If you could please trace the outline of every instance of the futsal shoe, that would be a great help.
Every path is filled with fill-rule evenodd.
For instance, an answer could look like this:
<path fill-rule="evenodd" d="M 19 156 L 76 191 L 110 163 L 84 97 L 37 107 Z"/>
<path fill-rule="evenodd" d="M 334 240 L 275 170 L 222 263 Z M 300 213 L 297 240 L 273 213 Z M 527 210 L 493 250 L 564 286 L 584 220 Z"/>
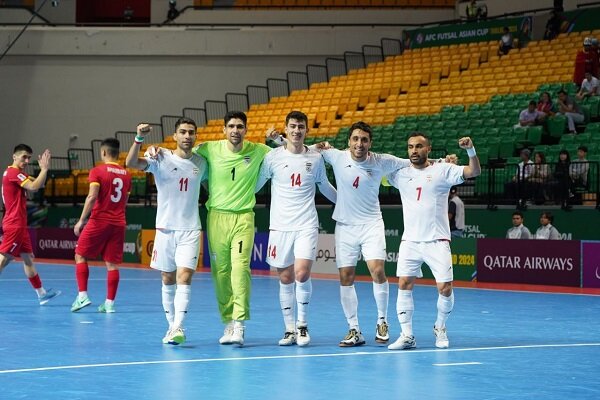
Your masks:
<path fill-rule="evenodd" d="M 389 326 L 385 320 L 384 321 L 378 324 L 377 323 L 376 330 L 375 341 L 378 343 L 386 344 L 389 340 Z"/>
<path fill-rule="evenodd" d="M 182 344 L 186 341 L 186 337 L 183 328 L 177 328 L 172 330 L 168 333 L 167 343 L 173 345 L 178 345 Z"/>
<path fill-rule="evenodd" d="M 165 344 L 169 344 L 169 340 L 171 332 L 171 328 L 169 328 L 165 334 L 165 335 L 162 340 L 162 343 Z"/>
<path fill-rule="evenodd" d="M 447 336 L 447 332 L 445 327 L 441 328 L 437 328 L 434 326 L 433 330 L 436 340 L 435 345 L 436 347 L 441 349 L 445 349 L 449 347 L 449 340 Z"/>
<path fill-rule="evenodd" d="M 225 327 L 223 336 L 219 339 L 219 343 L 223 345 L 228 345 L 232 344 L 232 340 L 233 330 L 234 321 L 231 321 L 227 323 Z"/>
<path fill-rule="evenodd" d="M 365 341 L 363 336 L 361 332 L 356 329 L 353 328 L 349 330 L 349 331 L 345 338 L 339 343 L 339 347 L 351 347 L 363 345 L 365 344 Z"/>
<path fill-rule="evenodd" d="M 310 344 L 310 336 L 308 332 L 308 329 L 306 325 L 301 325 L 297 327 L 296 336 L 296 341 L 298 346 L 302 347 L 306 346 Z"/>
<path fill-rule="evenodd" d="M 408 336 L 403 333 L 401 333 L 400 337 L 393 343 L 388 346 L 389 351 L 390 350 L 403 350 L 416 348 L 416 341 L 413 335 Z"/>
<path fill-rule="evenodd" d="M 83 308 L 88 306 L 92 304 L 90 299 L 88 298 L 90 297 L 85 297 L 84 299 L 80 299 L 79 296 L 77 296 L 71 307 L 71 312 L 76 312 Z"/>
<path fill-rule="evenodd" d="M 48 289 L 44 295 L 38 298 L 39 302 L 40 305 L 44 305 L 49 302 L 49 301 L 55 297 L 59 296 L 62 292 L 59 290 L 55 291 L 52 289 Z"/>
<path fill-rule="evenodd" d="M 115 304 L 101 303 L 98 308 L 98 312 L 103 313 L 115 313 L 116 311 L 114 305 Z"/>
<path fill-rule="evenodd" d="M 240 322 L 235 322 L 233 329 L 233 332 L 231 336 L 231 342 L 232 344 L 236 344 L 240 347 L 244 345 L 244 333 L 245 329 L 244 325 Z"/>
<path fill-rule="evenodd" d="M 284 334 L 283 338 L 279 340 L 278 344 L 280 345 L 278 346 L 290 346 L 296 344 L 297 340 L 296 339 L 296 333 L 287 331 Z"/>

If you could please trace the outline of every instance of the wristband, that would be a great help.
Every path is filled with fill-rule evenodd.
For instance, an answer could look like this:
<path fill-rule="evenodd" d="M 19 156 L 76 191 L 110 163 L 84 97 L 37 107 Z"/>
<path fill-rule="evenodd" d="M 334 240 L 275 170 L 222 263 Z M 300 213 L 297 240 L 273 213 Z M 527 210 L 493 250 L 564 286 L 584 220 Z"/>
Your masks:
<path fill-rule="evenodd" d="M 145 137 L 137 135 L 136 134 L 134 141 L 136 142 L 134 143 L 140 144 L 144 142 Z"/>
<path fill-rule="evenodd" d="M 470 159 L 471 158 L 476 156 L 476 151 L 474 147 L 470 148 L 467 148 L 466 151 Z"/>

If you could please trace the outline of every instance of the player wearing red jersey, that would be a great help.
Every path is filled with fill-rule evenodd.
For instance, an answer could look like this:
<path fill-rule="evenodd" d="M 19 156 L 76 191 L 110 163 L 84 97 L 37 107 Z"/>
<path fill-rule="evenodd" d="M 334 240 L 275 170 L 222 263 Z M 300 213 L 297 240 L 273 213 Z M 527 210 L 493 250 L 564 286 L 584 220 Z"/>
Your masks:
<path fill-rule="evenodd" d="M 47 148 L 39 158 L 40 173 L 34 180 L 24 171 L 31 159 L 33 151 L 28 145 L 20 144 L 14 148 L 12 165 L 7 168 L 3 175 L 2 184 L 2 197 L 5 209 L 4 217 L 2 222 L 3 236 L 0 246 L 0 272 L 11 261 L 19 255 L 23 260 L 25 273 L 38 296 L 40 305 L 44 305 L 51 299 L 60 294 L 61 291 L 45 290 L 33 262 L 34 257 L 27 224 L 26 191 L 34 192 L 43 187 L 46 179 L 51 157 L 50 152 Z"/>
<path fill-rule="evenodd" d="M 89 273 L 88 260 L 101 254 L 107 268 L 107 296 L 105 302 L 98 307 L 98 312 L 115 313 L 114 303 L 119 282 L 119 274 L 118 265 L 122 263 L 126 221 L 125 216 L 125 211 L 131 186 L 131 177 L 124 167 L 117 164 L 120 142 L 114 138 L 107 138 L 101 144 L 101 157 L 104 164 L 94 167 L 89 174 L 89 191 L 79 220 L 74 227 L 74 234 L 79 237 L 75 251 L 76 275 L 79 293 L 72 305 L 71 311 L 75 312 L 91 304 L 87 291 Z M 89 216 L 89 222 L 85 223 Z"/>

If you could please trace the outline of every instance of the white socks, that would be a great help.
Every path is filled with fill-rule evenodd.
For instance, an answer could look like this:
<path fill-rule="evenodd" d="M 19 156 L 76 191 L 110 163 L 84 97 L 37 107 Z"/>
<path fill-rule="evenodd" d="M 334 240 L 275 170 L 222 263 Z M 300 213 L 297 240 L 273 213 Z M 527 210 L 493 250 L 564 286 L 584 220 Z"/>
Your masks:
<path fill-rule="evenodd" d="M 398 290 L 398 294 L 396 306 L 398 318 L 401 326 L 401 331 L 407 336 L 413 336 L 412 319 L 414 311 L 414 305 L 412 293 L 412 290 Z"/>
<path fill-rule="evenodd" d="M 281 309 L 287 333 L 288 332 L 295 332 L 294 309 L 295 294 L 294 293 L 294 283 L 286 284 L 280 282 L 280 287 L 279 294 Z"/>
<path fill-rule="evenodd" d="M 312 282 L 310 278 L 307 281 L 303 282 L 296 281 L 296 299 L 298 312 L 297 321 L 303 324 L 306 324 L 309 305 L 312 293 Z"/>
<path fill-rule="evenodd" d="M 358 304 L 358 300 L 356 292 L 354 285 L 350 286 L 340 286 L 340 295 L 342 307 L 348 323 L 350 329 L 354 329 L 359 330 L 358 316 L 357 314 Z"/>
<path fill-rule="evenodd" d="M 437 315 L 437 319 L 435 323 L 435 328 L 441 328 L 445 327 L 445 324 L 450 314 L 453 309 L 454 303 L 454 293 L 453 291 L 449 297 L 438 295 L 437 307 L 438 311 Z"/>
<path fill-rule="evenodd" d="M 377 307 L 378 315 L 378 323 L 387 320 L 387 316 L 389 299 L 389 285 L 388 281 L 380 284 L 373 282 L 373 292 Z"/>
<path fill-rule="evenodd" d="M 169 324 L 170 329 L 173 326 L 175 317 L 174 300 L 177 285 L 173 284 L 174 285 L 165 285 L 163 282 L 162 287 L 162 302 L 165 313 L 166 318 Z"/>
<path fill-rule="evenodd" d="M 173 328 L 175 329 L 183 327 L 183 323 L 185 319 L 187 312 L 190 300 L 191 294 L 191 285 L 178 284 L 176 290 L 174 300 L 174 312 L 175 312 Z"/>

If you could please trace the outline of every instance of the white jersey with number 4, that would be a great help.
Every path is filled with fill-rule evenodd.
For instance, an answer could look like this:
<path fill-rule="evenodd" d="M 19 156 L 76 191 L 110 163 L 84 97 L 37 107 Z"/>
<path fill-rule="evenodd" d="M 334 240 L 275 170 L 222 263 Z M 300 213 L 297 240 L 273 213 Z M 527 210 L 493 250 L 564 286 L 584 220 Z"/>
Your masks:
<path fill-rule="evenodd" d="M 448 201 L 449 191 L 452 186 L 464 183 L 464 167 L 446 163 L 435 163 L 423 169 L 419 169 L 412 167 L 403 169 L 388 175 L 389 182 L 399 190 L 402 202 L 404 225 L 404 232 L 402 237 L 403 241 L 424 242 L 438 240 L 450 240 L 450 231 L 448 213 Z"/>
<path fill-rule="evenodd" d="M 402 168 L 406 168 L 411 165 L 410 161 L 386 154 L 380 154 L 369 152 L 368 157 L 363 162 L 353 161 L 349 150 L 342 151 L 335 149 L 329 149 L 321 152 L 326 162 L 333 167 L 336 181 L 337 199 L 333 215 L 333 219 L 341 223 L 351 225 L 359 225 L 371 223 L 382 218 L 379 201 L 379 193 L 382 177 Z"/>
<path fill-rule="evenodd" d="M 199 207 L 198 203 L 201 181 L 206 178 L 207 168 L 206 160 L 202 157 L 194 154 L 188 160 L 175 155 L 172 151 L 163 149 L 157 159 L 146 158 L 148 165 L 146 171 L 154 175 L 157 191 L 157 205 L 156 228 L 174 230 L 200 230 Z"/>
<path fill-rule="evenodd" d="M 262 186 L 266 180 L 271 179 L 271 196 L 270 229 L 280 231 L 298 231 L 310 228 L 319 228 L 318 217 L 314 200 L 317 184 L 328 182 L 323 158 L 319 152 L 310 149 L 300 154 L 295 154 L 288 151 L 283 147 L 279 147 L 268 153 L 262 163 L 259 175 L 259 181 L 258 185 Z"/>

